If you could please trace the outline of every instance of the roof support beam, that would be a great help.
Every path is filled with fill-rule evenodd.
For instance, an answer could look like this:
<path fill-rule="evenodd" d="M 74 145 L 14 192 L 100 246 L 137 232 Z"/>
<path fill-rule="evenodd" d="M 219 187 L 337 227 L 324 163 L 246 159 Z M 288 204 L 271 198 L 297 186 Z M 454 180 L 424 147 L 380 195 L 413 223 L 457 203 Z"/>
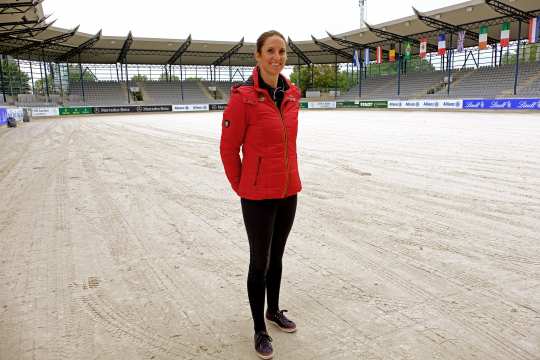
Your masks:
<path fill-rule="evenodd" d="M 210 65 L 216 66 L 220 66 L 223 62 L 231 57 L 240 50 L 244 43 L 244 37 L 242 37 L 242 38 L 239 43 L 238 43 L 232 48 L 223 54 Z"/>
<path fill-rule="evenodd" d="M 303 60 L 306 65 L 309 65 L 313 63 L 305 54 L 295 43 L 288 37 L 288 44 L 289 46 L 297 56 Z"/>
<path fill-rule="evenodd" d="M 369 31 L 374 33 L 379 37 L 389 41 L 394 41 L 400 43 L 404 43 L 409 42 L 417 45 L 421 44 L 419 40 L 406 36 L 401 35 L 393 33 L 383 30 L 375 28 L 366 23 L 367 28 L 368 27 Z M 438 50 L 438 47 L 428 43 L 427 47 L 430 52 L 434 52 Z"/>
<path fill-rule="evenodd" d="M 186 40 L 178 49 L 174 54 L 168 61 L 167 64 L 171 65 L 175 63 L 189 47 L 191 43 L 191 33 Z"/>
<path fill-rule="evenodd" d="M 413 10 L 418 18 L 428 26 L 434 28 L 452 33 L 457 33 L 461 31 L 465 31 L 465 36 L 471 40 L 478 42 L 479 34 L 470 30 L 464 28 L 460 26 L 447 23 L 440 20 L 436 19 L 423 15 L 417 10 L 413 6 Z M 498 40 L 490 37 L 488 37 L 488 43 L 493 44 L 499 43 Z"/>
<path fill-rule="evenodd" d="M 326 44 L 321 42 L 318 40 L 312 35 L 312 39 L 315 44 L 321 48 L 321 50 L 329 52 L 333 54 L 338 55 L 347 60 L 347 62 L 351 62 L 354 56 L 346 52 L 341 49 L 338 49 Z"/>
<path fill-rule="evenodd" d="M 497 12 L 509 16 L 518 21 L 528 22 L 532 15 L 527 12 L 521 10 L 501 2 L 497 0 L 485 0 L 485 3 Z"/>
<path fill-rule="evenodd" d="M 66 41 L 74 35 L 78 31 L 79 25 L 69 32 L 50 38 L 46 39 L 42 41 L 35 41 L 27 45 L 14 49 L 9 52 L 10 55 L 14 56 L 18 54 L 31 51 L 37 48 L 43 49 L 48 46 L 61 43 Z"/>
<path fill-rule="evenodd" d="M 0 14 L 24 14 L 29 10 L 39 5 L 43 0 L 34 0 L 30 1 L 13 2 L 5 3 L 0 3 Z"/>
<path fill-rule="evenodd" d="M 8 31 L 4 32 L 0 32 L 0 40 L 3 40 L 12 37 L 12 36 L 23 35 L 23 36 L 18 36 L 18 38 L 22 38 L 24 36 L 33 37 L 37 36 L 40 33 L 44 31 L 52 25 L 56 20 L 41 27 L 35 26 L 31 28 L 26 28 Z"/>
<path fill-rule="evenodd" d="M 117 63 L 123 63 L 126 59 L 127 58 L 127 54 L 133 42 L 133 39 L 131 31 L 128 34 L 117 59 Z"/>
<path fill-rule="evenodd" d="M 81 54 L 84 50 L 90 48 L 101 38 L 102 31 L 101 29 L 98 33 L 88 40 L 81 44 L 77 47 L 70 50 L 66 53 L 58 57 L 55 61 L 57 63 L 66 62 L 77 55 Z"/>

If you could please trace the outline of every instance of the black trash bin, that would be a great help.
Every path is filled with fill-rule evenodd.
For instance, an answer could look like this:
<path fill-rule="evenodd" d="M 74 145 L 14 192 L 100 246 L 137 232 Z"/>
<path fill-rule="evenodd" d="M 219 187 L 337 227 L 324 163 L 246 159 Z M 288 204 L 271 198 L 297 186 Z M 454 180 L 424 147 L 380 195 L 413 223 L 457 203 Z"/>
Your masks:
<path fill-rule="evenodd" d="M 15 118 L 13 117 L 8 117 L 7 120 L 7 127 L 13 128 L 17 127 L 17 122 Z"/>
<path fill-rule="evenodd" d="M 23 122 L 30 122 L 31 118 L 29 109 L 25 108 L 23 108 Z"/>

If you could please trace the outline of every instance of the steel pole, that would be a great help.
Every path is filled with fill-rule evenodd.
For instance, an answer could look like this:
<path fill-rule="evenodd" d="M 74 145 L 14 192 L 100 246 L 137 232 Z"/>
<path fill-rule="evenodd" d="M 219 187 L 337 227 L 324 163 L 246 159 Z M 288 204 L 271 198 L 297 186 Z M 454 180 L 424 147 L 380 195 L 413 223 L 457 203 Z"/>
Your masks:
<path fill-rule="evenodd" d="M 518 31 L 518 35 L 517 54 L 515 70 L 514 89 L 513 94 L 515 95 L 517 94 L 517 90 L 519 71 L 520 51 L 521 33 L 521 29 L 522 23 L 523 22 L 519 21 Z"/>

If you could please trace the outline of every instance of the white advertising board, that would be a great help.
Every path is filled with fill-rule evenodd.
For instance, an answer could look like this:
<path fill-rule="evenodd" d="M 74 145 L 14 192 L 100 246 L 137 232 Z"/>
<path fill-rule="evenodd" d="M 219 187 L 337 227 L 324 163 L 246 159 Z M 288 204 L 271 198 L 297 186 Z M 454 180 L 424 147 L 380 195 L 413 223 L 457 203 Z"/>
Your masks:
<path fill-rule="evenodd" d="M 334 101 L 323 101 L 321 102 L 308 102 L 308 109 L 335 109 L 336 107 L 336 102 Z"/>
<path fill-rule="evenodd" d="M 181 105 L 173 105 L 172 107 L 172 111 L 175 112 L 186 112 L 205 111 L 209 111 L 209 104 L 183 104 Z"/>
<path fill-rule="evenodd" d="M 388 103 L 388 108 L 393 109 L 462 109 L 463 104 L 463 100 L 445 99 L 416 99 L 414 100 L 390 100 Z"/>
<path fill-rule="evenodd" d="M 33 117 L 42 117 L 55 116 L 59 116 L 59 108 L 57 107 L 33 107 L 32 109 L 31 107 Z"/>

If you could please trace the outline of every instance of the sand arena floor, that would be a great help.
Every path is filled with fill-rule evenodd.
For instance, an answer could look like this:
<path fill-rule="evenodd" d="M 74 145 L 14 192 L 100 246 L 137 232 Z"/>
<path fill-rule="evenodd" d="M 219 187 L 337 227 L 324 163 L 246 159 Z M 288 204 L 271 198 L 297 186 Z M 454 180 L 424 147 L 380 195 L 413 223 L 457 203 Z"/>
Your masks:
<path fill-rule="evenodd" d="M 531 114 L 449 113 L 362 111 L 317 111 L 300 113 L 299 158 L 304 190 L 300 195 L 297 217 L 284 259 L 281 305 L 298 324 L 299 332 L 285 335 L 269 325 L 277 359 L 466 359 L 511 360 L 540 359 L 540 116 Z M 245 285 L 248 262 L 248 247 L 238 200 L 230 190 L 219 159 L 220 113 L 82 117 L 32 121 L 14 129 L 0 128 L 0 359 L 256 359 L 252 349 L 252 327 Z"/>

